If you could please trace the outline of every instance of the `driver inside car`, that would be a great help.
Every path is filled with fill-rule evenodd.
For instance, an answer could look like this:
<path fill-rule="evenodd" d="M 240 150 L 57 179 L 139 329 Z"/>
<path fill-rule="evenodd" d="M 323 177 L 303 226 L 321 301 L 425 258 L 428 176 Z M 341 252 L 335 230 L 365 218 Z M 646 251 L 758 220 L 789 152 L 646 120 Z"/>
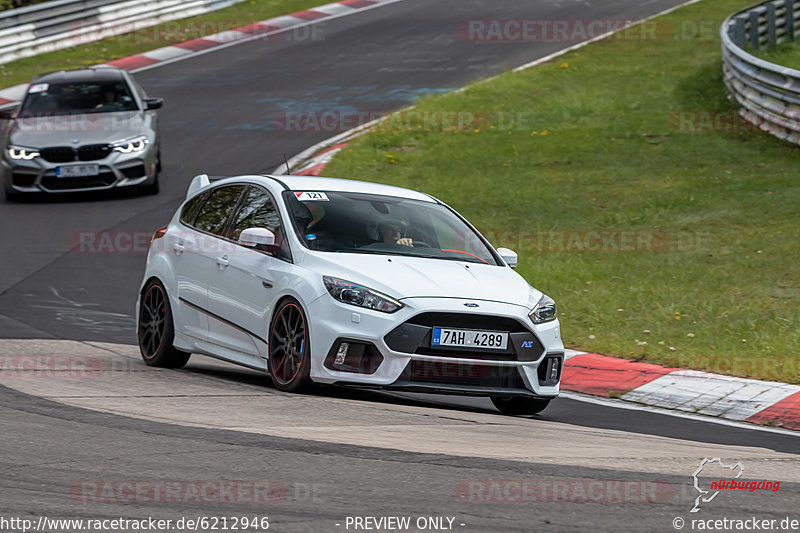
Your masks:
<path fill-rule="evenodd" d="M 413 239 L 405 236 L 406 232 L 406 226 L 405 222 L 399 219 L 388 219 L 378 223 L 378 228 L 382 241 L 382 242 L 403 245 L 413 247 Z"/>

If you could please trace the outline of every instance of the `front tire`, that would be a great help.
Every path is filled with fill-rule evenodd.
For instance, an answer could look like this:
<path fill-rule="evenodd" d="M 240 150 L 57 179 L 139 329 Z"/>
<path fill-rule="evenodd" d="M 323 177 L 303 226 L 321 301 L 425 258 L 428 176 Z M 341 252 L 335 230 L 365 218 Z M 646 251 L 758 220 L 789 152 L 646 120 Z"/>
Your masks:
<path fill-rule="evenodd" d="M 153 182 L 149 184 L 139 186 L 139 192 L 144 195 L 154 195 L 158 194 L 160 189 L 159 182 L 159 175 L 157 171 L 153 178 Z"/>
<path fill-rule="evenodd" d="M 300 304 L 296 300 L 289 298 L 281 303 L 272 320 L 269 336 L 269 349 L 268 368 L 272 381 L 277 389 L 287 392 L 301 392 L 309 390 L 312 383 L 310 377 L 310 348 L 308 328 L 305 314 Z"/>
<path fill-rule="evenodd" d="M 145 363 L 149 366 L 168 368 L 183 368 L 192 354 L 174 348 L 174 324 L 168 297 L 162 284 L 155 280 L 148 283 L 142 294 L 137 327 L 138 341 L 140 352 Z"/>
<path fill-rule="evenodd" d="M 551 400 L 525 397 L 504 397 L 492 396 L 491 401 L 500 412 L 507 415 L 530 415 L 537 414 L 544 410 L 549 404 Z"/>

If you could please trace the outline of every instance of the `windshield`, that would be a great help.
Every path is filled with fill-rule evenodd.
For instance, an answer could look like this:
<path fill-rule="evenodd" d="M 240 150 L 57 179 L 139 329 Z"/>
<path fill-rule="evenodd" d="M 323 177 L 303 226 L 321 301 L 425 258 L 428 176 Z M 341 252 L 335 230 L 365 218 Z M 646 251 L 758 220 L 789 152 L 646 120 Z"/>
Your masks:
<path fill-rule="evenodd" d="M 304 245 L 313 250 L 328 252 L 396 255 L 442 259 L 494 265 L 498 264 L 492 252 L 479 235 L 450 209 L 437 203 L 368 194 L 312 191 L 307 192 L 285 191 L 284 196 L 296 232 Z"/>
<path fill-rule="evenodd" d="M 129 88 L 123 80 L 109 81 L 75 82 L 69 83 L 35 83 L 30 86 L 20 112 L 27 113 L 65 114 L 101 113 L 138 110 L 137 106 Z"/>

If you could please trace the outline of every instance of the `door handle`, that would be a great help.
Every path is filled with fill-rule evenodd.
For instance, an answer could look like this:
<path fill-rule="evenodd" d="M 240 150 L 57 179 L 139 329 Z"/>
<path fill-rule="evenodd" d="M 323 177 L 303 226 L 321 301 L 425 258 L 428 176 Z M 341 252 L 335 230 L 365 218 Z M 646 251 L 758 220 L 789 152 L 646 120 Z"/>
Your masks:
<path fill-rule="evenodd" d="M 174 244 L 173 245 L 173 249 L 176 253 L 178 255 L 182 254 L 185 250 L 185 246 L 181 243 L 176 243 Z"/>
<path fill-rule="evenodd" d="M 219 257 L 216 259 L 216 263 L 221 267 L 219 268 L 224 268 L 228 266 L 230 263 L 227 255 L 223 255 L 225 256 Z"/>

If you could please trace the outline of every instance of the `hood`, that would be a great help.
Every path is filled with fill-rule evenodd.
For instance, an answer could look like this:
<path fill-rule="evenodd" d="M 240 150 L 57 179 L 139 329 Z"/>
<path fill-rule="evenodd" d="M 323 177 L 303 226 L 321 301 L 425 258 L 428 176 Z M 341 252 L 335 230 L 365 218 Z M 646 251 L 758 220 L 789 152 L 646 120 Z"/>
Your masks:
<path fill-rule="evenodd" d="M 510 268 L 457 261 L 397 256 L 338 253 L 308 253 L 304 261 L 304 266 L 322 275 L 329 275 L 366 286 L 400 300 L 414 297 L 437 298 L 459 298 L 499 302 L 528 307 L 542 295 L 530 286 L 520 275 Z"/>
<path fill-rule="evenodd" d="M 40 148 L 54 146 L 78 146 L 122 141 L 143 134 L 153 137 L 150 128 L 150 119 L 141 111 L 127 111 L 125 112 L 78 114 L 35 117 L 22 117 L 13 122 L 9 134 L 9 143 L 32 148 Z"/>

